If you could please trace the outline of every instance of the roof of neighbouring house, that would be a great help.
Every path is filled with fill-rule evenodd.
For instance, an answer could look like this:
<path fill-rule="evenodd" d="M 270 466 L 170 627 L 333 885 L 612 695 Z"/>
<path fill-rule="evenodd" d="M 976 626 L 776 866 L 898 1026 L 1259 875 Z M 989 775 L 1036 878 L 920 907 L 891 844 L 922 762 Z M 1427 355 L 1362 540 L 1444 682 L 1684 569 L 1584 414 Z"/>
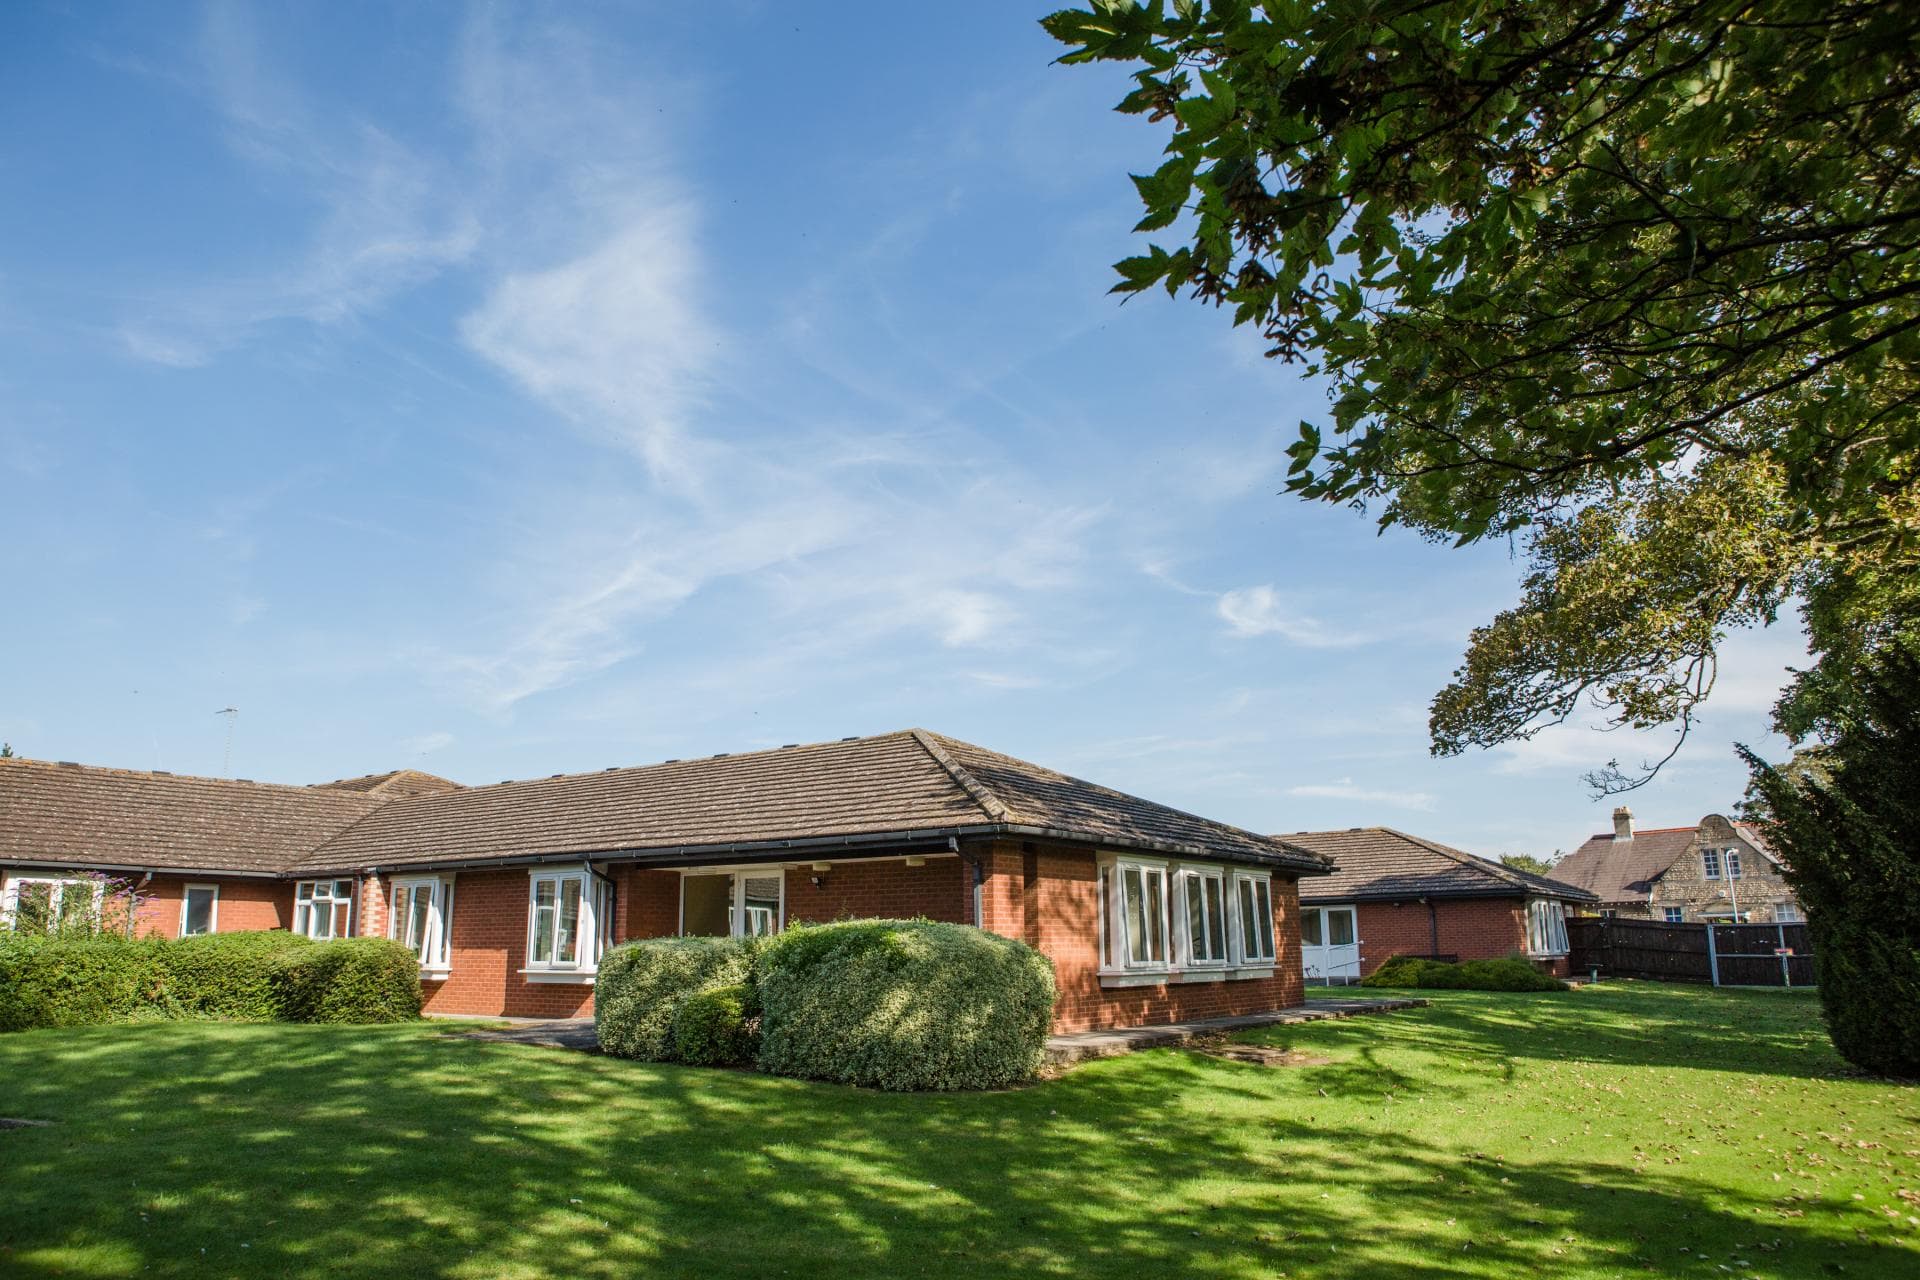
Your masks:
<path fill-rule="evenodd" d="M 78 865 L 96 869 L 156 869 L 277 874 L 386 802 L 388 797 L 351 791 L 208 778 L 16 758 L 0 758 L 0 864 Z"/>
<path fill-rule="evenodd" d="M 1630 840 L 1620 840 L 1611 832 L 1591 835 L 1581 846 L 1554 865 L 1555 875 L 1591 892 L 1602 902 L 1645 902 L 1655 882 L 1693 845 L 1701 824 L 1690 826 L 1636 830 Z M 1736 821 L 1726 824 L 1770 861 L 1779 861 L 1756 828 L 1750 823 Z"/>
<path fill-rule="evenodd" d="M 461 784 L 442 777 L 410 769 L 402 769 L 313 785 L 316 789 L 353 791 L 395 798 L 423 794 L 432 794 L 461 789 Z"/>
<path fill-rule="evenodd" d="M 1202 818 L 960 741 L 918 729 L 807 745 L 461 789 L 397 799 L 322 845 L 298 865 L 309 870 L 404 866 L 570 854 L 664 858 L 720 849 L 758 855 L 789 842 L 856 841 L 945 832 L 1008 830 L 1192 855 L 1262 862 L 1312 874 L 1325 870 L 1320 858 L 1285 842 Z"/>
<path fill-rule="evenodd" d="M 1390 899 L 1546 896 L 1579 901 L 1592 900 L 1590 892 L 1556 879 L 1527 872 L 1387 827 L 1369 827 L 1327 831 L 1293 833 L 1277 837 L 1334 860 L 1333 874 L 1301 886 L 1302 903 Z"/>

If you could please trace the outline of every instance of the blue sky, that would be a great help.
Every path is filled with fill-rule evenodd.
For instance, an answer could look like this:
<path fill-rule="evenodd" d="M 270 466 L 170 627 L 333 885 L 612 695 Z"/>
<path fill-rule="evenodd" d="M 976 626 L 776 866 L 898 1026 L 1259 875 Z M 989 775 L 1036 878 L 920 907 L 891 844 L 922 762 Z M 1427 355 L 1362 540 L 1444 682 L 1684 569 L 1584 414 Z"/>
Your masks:
<path fill-rule="evenodd" d="M 1519 569 L 1505 545 L 1455 551 L 1278 494 L 1294 422 L 1321 413 L 1323 393 L 1218 314 L 1156 295 L 1121 305 L 1105 292 L 1139 211 L 1125 172 L 1154 166 L 1158 133 L 1110 110 L 1124 83 L 1112 70 L 1055 67 L 1034 7 L 726 3 L 459 10 L 451 6 L 6 6 L 0 31 L 0 571 L 0 734 L 29 756 L 218 775 L 233 705 L 235 775 L 298 783 L 410 765 L 472 783 L 926 726 L 1242 825 L 1276 831 L 1386 823 L 1487 853 L 1567 849 L 1607 821 L 1579 775 L 1612 756 L 1635 762 L 1660 746 L 1574 724 L 1513 747 L 1437 762 L 1426 755 L 1425 704 L 1459 660 L 1469 628 L 1512 600 Z M 1680 760 L 1631 802 L 1647 825 L 1682 823 L 1736 802 L 1744 781 L 1728 743 L 1766 743 L 1765 711 L 1800 639 L 1786 627 L 1734 640 L 1705 724 Z"/>

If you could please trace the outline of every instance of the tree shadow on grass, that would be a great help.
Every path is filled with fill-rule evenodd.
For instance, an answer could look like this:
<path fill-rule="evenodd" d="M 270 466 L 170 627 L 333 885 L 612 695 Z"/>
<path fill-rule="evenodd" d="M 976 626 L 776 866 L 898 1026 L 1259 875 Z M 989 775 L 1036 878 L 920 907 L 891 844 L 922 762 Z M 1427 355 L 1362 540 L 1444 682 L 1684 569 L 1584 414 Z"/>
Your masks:
<path fill-rule="evenodd" d="M 1598 1170 L 1571 1160 L 1494 1163 L 1402 1132 L 1335 1121 L 1300 1085 L 1309 1077 L 1166 1051 L 1096 1065 L 1044 1086 L 993 1094 L 907 1096 L 469 1041 L 420 1028 L 115 1027 L 0 1038 L 7 1112 L 61 1120 L 59 1127 L 0 1134 L 0 1274 L 297 1276 L 320 1271 L 355 1276 L 911 1275 L 1222 1276 L 1289 1274 L 1336 1278 L 1546 1275 L 1743 1259 L 1768 1276 L 1815 1275 L 1836 1260 L 1856 1274 L 1896 1274 L 1914 1254 L 1854 1237 L 1866 1210 L 1712 1194 L 1677 1173 Z M 1392 1084 L 1393 1068 L 1376 1062 L 1367 1083 Z"/>

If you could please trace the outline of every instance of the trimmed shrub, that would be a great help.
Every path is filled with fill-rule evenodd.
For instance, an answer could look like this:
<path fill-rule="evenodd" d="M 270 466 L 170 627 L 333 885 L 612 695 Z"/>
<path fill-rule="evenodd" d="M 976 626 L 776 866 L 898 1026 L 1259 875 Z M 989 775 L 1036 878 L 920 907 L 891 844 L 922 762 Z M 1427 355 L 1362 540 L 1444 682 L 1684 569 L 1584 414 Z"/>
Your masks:
<path fill-rule="evenodd" d="M 167 995 L 179 1016 L 244 1021 L 270 1021 L 280 1017 L 280 993 L 276 978 L 276 962 L 284 955 L 317 945 L 304 938 L 282 931 L 258 931 L 190 937 L 166 944 L 162 953 Z"/>
<path fill-rule="evenodd" d="M 1040 1066 L 1056 993 L 1051 962 L 1025 944 L 968 926 L 920 920 L 872 920 L 790 928 L 766 943 L 759 956 L 758 987 L 762 1010 L 760 1066 L 769 1072 L 896 1090 L 949 1090 L 999 1087 L 1030 1078 Z"/>
<path fill-rule="evenodd" d="M 1564 982 L 1540 970 L 1523 957 L 1515 956 L 1454 963 L 1402 955 L 1392 957 L 1359 984 L 1366 987 L 1382 987 L 1500 991 L 1557 991 L 1567 989 Z"/>
<path fill-rule="evenodd" d="M 706 988 L 751 982 L 755 940 L 726 938 L 682 937 L 642 940 L 618 946 L 601 958 L 595 982 L 595 1027 L 603 1051 L 625 1057 L 656 1061 L 673 1060 L 674 1018 L 682 1001 Z"/>
<path fill-rule="evenodd" d="M 751 989 L 745 982 L 707 988 L 681 999 L 673 1019 L 671 1041 L 675 1060 L 693 1066 L 743 1066 L 753 1064 L 759 1048 L 758 1032 L 749 1020 Z"/>
<path fill-rule="evenodd" d="M 418 1019 L 422 1001 L 418 959 L 405 945 L 381 938 L 348 938 L 289 949 L 274 959 L 269 972 L 277 994 L 280 1018 L 288 1021 L 318 1023 L 385 1023 Z"/>
<path fill-rule="evenodd" d="M 0 1030 L 79 1026 L 125 1019 L 144 1009 L 166 1009 L 163 941 L 105 937 L 9 936 L 0 939 Z"/>

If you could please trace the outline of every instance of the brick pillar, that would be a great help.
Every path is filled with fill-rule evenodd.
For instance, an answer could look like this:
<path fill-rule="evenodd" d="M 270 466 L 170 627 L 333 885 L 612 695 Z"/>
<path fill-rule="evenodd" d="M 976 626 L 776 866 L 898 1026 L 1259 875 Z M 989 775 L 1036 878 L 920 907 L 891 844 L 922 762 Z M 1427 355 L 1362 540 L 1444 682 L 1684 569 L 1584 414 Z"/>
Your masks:
<path fill-rule="evenodd" d="M 356 912 L 356 935 L 363 937 L 385 937 L 387 932 L 389 908 L 387 893 L 388 882 L 377 875 L 367 875 L 359 881 L 359 896 Z"/>

